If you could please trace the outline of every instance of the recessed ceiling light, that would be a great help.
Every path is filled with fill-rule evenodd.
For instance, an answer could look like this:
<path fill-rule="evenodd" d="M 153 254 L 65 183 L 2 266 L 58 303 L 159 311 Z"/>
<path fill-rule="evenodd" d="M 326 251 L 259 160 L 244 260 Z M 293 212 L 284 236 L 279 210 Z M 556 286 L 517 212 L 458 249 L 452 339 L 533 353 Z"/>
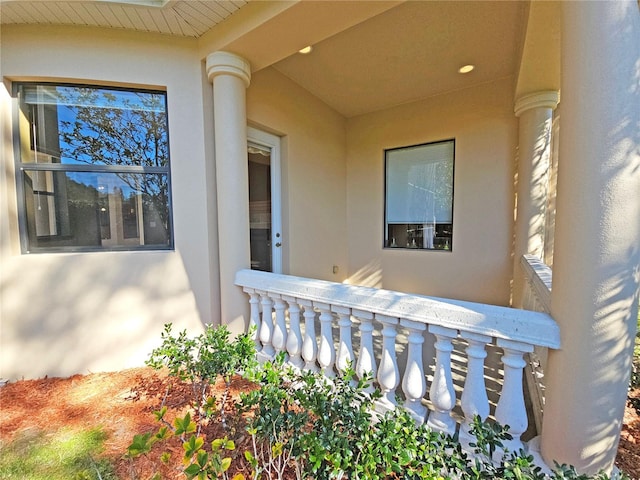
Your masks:
<path fill-rule="evenodd" d="M 471 72 L 473 69 L 474 71 L 475 66 L 470 64 L 468 64 L 463 66 L 458 69 L 458 72 L 463 74 Z"/>
<path fill-rule="evenodd" d="M 299 53 L 304 54 L 308 54 L 312 51 L 313 47 L 311 46 L 307 46 L 299 50 Z"/>

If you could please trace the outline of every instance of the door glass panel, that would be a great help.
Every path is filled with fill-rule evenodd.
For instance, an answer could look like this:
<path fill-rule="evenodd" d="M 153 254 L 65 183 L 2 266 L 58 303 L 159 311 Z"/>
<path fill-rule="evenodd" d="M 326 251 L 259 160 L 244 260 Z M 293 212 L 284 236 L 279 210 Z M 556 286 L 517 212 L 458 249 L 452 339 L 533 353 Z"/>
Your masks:
<path fill-rule="evenodd" d="M 272 272 L 272 253 L 271 236 L 272 232 L 271 215 L 271 153 L 270 149 L 250 144 L 248 150 L 249 194 L 250 230 L 251 269 Z"/>

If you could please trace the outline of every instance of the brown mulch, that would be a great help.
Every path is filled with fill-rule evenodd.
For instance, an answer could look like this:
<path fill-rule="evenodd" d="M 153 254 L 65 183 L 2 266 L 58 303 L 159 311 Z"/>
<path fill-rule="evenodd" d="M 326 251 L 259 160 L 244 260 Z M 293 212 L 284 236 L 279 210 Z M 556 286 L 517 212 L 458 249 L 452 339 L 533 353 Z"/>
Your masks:
<path fill-rule="evenodd" d="M 48 378 L 11 382 L 0 388 L 0 446 L 26 432 L 54 432 L 61 429 L 86 430 L 102 427 L 107 436 L 103 455 L 114 460 L 118 478 L 122 480 L 150 479 L 154 473 L 159 472 L 162 478 L 169 480 L 186 478 L 181 474 L 183 450 L 180 440 L 176 438 L 155 445 L 151 453 L 132 460 L 123 456 L 135 435 L 150 432 L 155 435 L 160 425 L 153 414 L 164 404 L 169 408 L 166 417 L 171 423 L 177 415 L 183 415 L 189 410 L 190 386 L 153 369 L 144 367 L 110 373 L 98 373 L 61 378 Z M 218 423 L 212 422 L 204 432 L 208 441 L 228 435 L 236 441 L 237 449 L 230 454 L 235 457 L 229 473 L 244 473 L 248 479 L 250 473 L 243 456 L 245 450 L 249 449 L 249 439 L 241 425 L 233 425 L 232 421 L 227 423 L 231 430 L 227 431 Z M 232 379 L 229 406 L 241 391 L 248 391 L 252 384 L 239 377 Z M 224 383 L 219 382 L 210 389 L 213 397 L 220 398 Z M 166 464 L 159 460 L 163 451 L 171 452 L 171 460 Z"/>
<path fill-rule="evenodd" d="M 0 441 L 4 443 L 27 431 L 53 432 L 64 428 L 86 430 L 101 426 L 107 435 L 104 454 L 115 461 L 117 476 L 122 480 L 150 478 L 154 472 L 160 472 L 164 480 L 183 479 L 180 471 L 183 446 L 175 439 L 162 445 L 158 444 L 150 454 L 131 460 L 123 457 L 135 434 L 157 431 L 158 425 L 153 414 L 163 402 L 170 409 L 167 418 L 172 419 L 187 412 L 190 387 L 149 368 L 138 368 L 114 373 L 99 373 L 61 378 L 47 378 L 12 382 L 0 388 Z M 634 479 L 640 479 L 640 417 L 629 403 L 626 410 L 617 459 L 617 466 Z M 250 473 L 243 457 L 244 451 L 250 449 L 249 440 L 240 424 L 234 425 L 232 421 L 228 426 L 232 431 L 224 430 L 218 422 L 210 425 L 205 432 L 209 441 L 229 435 L 235 440 L 237 445 L 230 473 L 242 472 L 248 478 Z M 236 399 L 240 392 L 251 388 L 251 384 L 240 378 L 233 378 L 231 396 Z M 165 465 L 159 460 L 161 451 L 171 451 L 171 460 Z M 222 392 L 222 383 L 213 386 L 213 396 Z M 640 399 L 640 389 L 632 392 L 632 397 Z"/>
<path fill-rule="evenodd" d="M 616 462 L 617 467 L 633 479 L 636 480 L 640 479 L 640 416 L 631 403 L 631 399 L 635 399 L 637 408 L 640 409 L 640 387 L 630 393 L 625 412 Z"/>

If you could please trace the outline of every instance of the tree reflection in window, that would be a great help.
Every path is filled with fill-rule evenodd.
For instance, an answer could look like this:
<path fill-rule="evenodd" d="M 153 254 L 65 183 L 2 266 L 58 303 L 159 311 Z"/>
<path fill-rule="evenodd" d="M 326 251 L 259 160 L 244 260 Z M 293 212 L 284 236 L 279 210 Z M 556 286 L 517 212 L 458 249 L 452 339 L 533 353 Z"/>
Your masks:
<path fill-rule="evenodd" d="M 144 246 L 172 247 L 169 174 L 169 156 L 166 96 L 163 92 L 128 90 L 87 86 L 38 84 L 21 84 L 18 90 L 20 95 L 21 159 L 25 194 L 33 190 L 33 180 L 41 173 L 51 173 L 58 180 L 50 192 L 48 235 L 34 234 L 33 224 L 42 223 L 40 209 L 29 209 L 30 200 L 25 197 L 25 208 L 28 243 L 27 250 L 62 247 L 132 248 Z M 70 197 L 69 192 L 79 190 L 71 184 L 81 184 L 94 192 L 90 197 L 95 215 L 88 215 L 84 208 L 82 218 L 70 219 L 70 207 L 76 199 Z M 75 227 L 64 239 L 55 233 L 65 230 L 56 227 L 65 219 Z M 86 232 L 97 231 L 95 245 L 79 240 L 94 237 Z M 26 149 L 26 128 L 22 128 L 28 121 L 30 149 Z M 50 172 L 46 172 L 46 164 L 59 164 Z"/>

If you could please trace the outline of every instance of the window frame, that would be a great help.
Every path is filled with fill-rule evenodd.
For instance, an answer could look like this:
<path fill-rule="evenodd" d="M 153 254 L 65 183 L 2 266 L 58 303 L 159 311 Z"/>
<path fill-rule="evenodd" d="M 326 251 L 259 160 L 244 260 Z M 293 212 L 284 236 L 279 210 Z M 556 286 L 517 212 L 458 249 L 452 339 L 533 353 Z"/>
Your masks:
<path fill-rule="evenodd" d="M 18 230 L 21 249 L 22 254 L 47 253 L 110 252 L 157 251 L 173 251 L 175 247 L 171 171 L 170 133 L 168 105 L 168 96 L 166 91 L 155 88 L 145 88 L 107 85 L 98 83 L 84 83 L 45 81 L 13 81 L 12 85 L 13 113 L 12 117 L 14 159 L 17 202 Z M 89 88 L 128 92 L 137 92 L 162 95 L 164 99 L 167 145 L 167 165 L 162 167 L 126 165 L 78 164 L 24 162 L 22 154 L 20 124 L 20 105 L 21 101 L 19 90 L 23 85 Z M 26 191 L 24 185 L 26 172 L 32 171 L 57 172 L 68 172 L 104 174 L 161 174 L 167 176 L 167 201 L 168 241 L 167 245 L 158 244 L 142 245 L 85 246 L 76 245 L 72 246 L 50 246 L 44 247 L 32 245 L 28 227 Z"/>
<path fill-rule="evenodd" d="M 453 246 L 454 207 L 455 199 L 455 180 L 456 138 L 448 138 L 446 139 L 409 145 L 384 149 L 383 155 L 384 159 L 384 173 L 383 222 L 382 248 L 385 250 L 401 250 L 437 252 L 453 252 Z M 388 217 L 389 179 L 389 166 L 390 162 L 389 153 L 396 151 L 414 149 L 440 145 L 449 143 L 452 145 L 451 160 L 451 223 L 440 223 L 440 225 L 450 225 L 450 234 L 449 239 L 444 248 L 437 248 L 434 246 L 430 248 L 422 246 L 405 246 L 393 245 L 388 236 L 389 230 L 389 226 L 394 224 L 401 225 L 397 223 L 390 224 Z M 434 235 L 436 226 L 439 222 L 434 222 Z M 402 225 L 415 225 L 413 223 L 403 223 Z"/>

